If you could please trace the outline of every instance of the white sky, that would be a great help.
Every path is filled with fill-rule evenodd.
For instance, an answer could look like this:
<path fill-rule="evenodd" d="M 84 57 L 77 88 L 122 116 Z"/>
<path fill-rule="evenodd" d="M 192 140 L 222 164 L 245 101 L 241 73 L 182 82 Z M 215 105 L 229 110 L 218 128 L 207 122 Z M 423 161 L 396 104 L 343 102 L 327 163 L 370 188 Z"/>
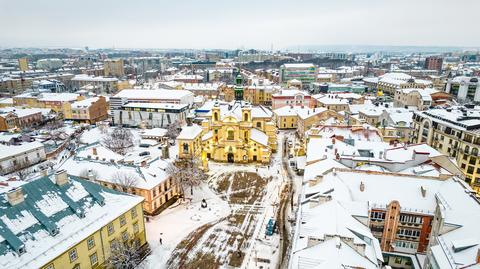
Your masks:
<path fill-rule="evenodd" d="M 45 46 L 52 47 L 80 47 L 155 48 L 247 48 L 270 49 L 271 45 L 276 49 L 299 45 L 409 45 L 432 46 L 480 46 L 480 0 L 312 0 L 308 1 L 260 0 L 253 1 L 209 0 L 127 0 L 0 0 L 0 47 L 20 46 L 25 47 Z"/>

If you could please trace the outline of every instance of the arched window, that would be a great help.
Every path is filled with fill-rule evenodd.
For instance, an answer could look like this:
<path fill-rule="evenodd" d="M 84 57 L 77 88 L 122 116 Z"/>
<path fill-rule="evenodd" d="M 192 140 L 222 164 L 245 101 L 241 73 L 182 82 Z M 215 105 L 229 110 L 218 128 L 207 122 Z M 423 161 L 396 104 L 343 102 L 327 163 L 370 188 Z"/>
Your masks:
<path fill-rule="evenodd" d="M 214 121 L 218 121 L 218 113 L 215 112 L 214 115 Z"/>
<path fill-rule="evenodd" d="M 183 145 L 183 149 L 184 153 L 188 153 L 189 149 L 189 147 L 187 143 L 184 143 Z"/>
<path fill-rule="evenodd" d="M 478 149 L 476 148 L 472 148 L 472 150 L 471 154 L 475 156 L 479 155 L 478 154 Z"/>
<path fill-rule="evenodd" d="M 244 113 L 244 121 L 248 121 L 248 113 Z"/>
<path fill-rule="evenodd" d="M 465 148 L 465 153 L 468 154 L 469 154 L 470 149 L 468 145 L 466 145 Z"/>

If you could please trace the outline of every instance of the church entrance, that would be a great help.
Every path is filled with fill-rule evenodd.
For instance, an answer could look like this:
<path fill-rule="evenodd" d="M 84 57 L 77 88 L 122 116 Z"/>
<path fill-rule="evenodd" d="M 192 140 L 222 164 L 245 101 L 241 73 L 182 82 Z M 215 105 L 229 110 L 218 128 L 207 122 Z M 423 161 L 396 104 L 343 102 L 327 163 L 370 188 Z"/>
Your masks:
<path fill-rule="evenodd" d="M 234 161 L 234 154 L 232 153 L 228 153 L 227 158 L 227 160 L 229 163 L 233 163 Z"/>

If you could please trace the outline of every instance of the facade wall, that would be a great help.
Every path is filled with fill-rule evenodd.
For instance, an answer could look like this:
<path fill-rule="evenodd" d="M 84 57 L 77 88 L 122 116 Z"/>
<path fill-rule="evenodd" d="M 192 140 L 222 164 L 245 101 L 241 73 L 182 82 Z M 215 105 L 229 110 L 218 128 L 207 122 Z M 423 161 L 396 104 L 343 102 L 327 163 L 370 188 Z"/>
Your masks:
<path fill-rule="evenodd" d="M 443 154 L 455 159 L 458 166 L 465 176 L 465 180 L 475 191 L 480 192 L 480 160 L 479 156 L 480 146 L 480 136 L 475 132 L 464 131 L 445 126 L 438 124 L 434 129 L 433 122 L 429 119 L 414 115 L 413 130 L 410 142 L 417 143 L 426 143 Z"/>
<path fill-rule="evenodd" d="M 43 146 L 38 148 L 34 149 L 15 155 L 10 156 L 6 158 L 0 160 L 0 174 L 4 175 L 29 166 L 46 160 L 46 154 Z"/>
<path fill-rule="evenodd" d="M 180 126 L 186 124 L 186 111 L 170 112 L 164 112 L 144 111 L 126 110 L 125 108 L 118 110 L 113 110 L 114 124 L 117 125 L 138 126 L 142 124 L 145 124 L 154 128 L 158 127 L 163 128 L 167 127 L 169 124 L 173 123 L 178 122 Z"/>
<path fill-rule="evenodd" d="M 110 257 L 112 244 L 124 242 L 135 242 L 140 246 L 147 244 L 143 213 L 141 204 L 139 204 L 125 212 L 118 212 L 122 214 L 105 226 L 84 238 L 81 242 L 66 251 L 43 266 L 42 269 L 63 268 L 75 268 L 75 266 L 80 266 L 77 268 L 92 268 L 97 267 L 102 268 L 106 260 Z M 91 258 L 94 254 L 97 258 L 97 264 L 91 264 Z M 71 259 L 72 252 L 76 252 L 76 259 Z M 109 232 L 109 225 L 113 225 L 113 232 Z M 124 234 L 128 234 L 128 238 L 123 238 Z M 88 243 L 93 241 L 93 247 Z M 124 216 L 124 222 L 120 219 Z"/>

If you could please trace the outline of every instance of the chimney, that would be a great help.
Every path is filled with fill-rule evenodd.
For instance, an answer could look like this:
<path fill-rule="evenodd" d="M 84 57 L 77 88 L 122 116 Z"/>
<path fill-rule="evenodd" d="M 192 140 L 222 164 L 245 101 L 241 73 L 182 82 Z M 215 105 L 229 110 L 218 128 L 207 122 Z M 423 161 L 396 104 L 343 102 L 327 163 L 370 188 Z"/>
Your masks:
<path fill-rule="evenodd" d="M 426 197 L 426 191 L 427 191 L 425 187 L 421 186 L 421 191 L 422 197 Z"/>
<path fill-rule="evenodd" d="M 68 176 L 66 170 L 63 169 L 56 172 L 54 176 L 55 176 L 55 182 L 58 186 L 62 186 L 67 183 L 68 183 Z"/>
<path fill-rule="evenodd" d="M 147 162 L 144 160 L 141 162 L 141 167 L 146 167 Z"/>
<path fill-rule="evenodd" d="M 97 155 L 97 148 L 95 147 L 92 148 L 92 153 L 93 155 Z"/>
<path fill-rule="evenodd" d="M 95 176 L 92 170 L 90 169 L 89 168 L 88 175 L 88 180 L 93 181 L 95 180 Z"/>
<path fill-rule="evenodd" d="M 361 181 L 360 186 L 360 190 L 362 193 L 365 189 L 365 183 L 364 185 L 363 181 Z"/>
<path fill-rule="evenodd" d="M 162 159 L 169 159 L 169 147 L 167 142 L 162 148 Z"/>
<path fill-rule="evenodd" d="M 332 138 L 332 144 L 335 144 L 335 138 Z"/>
<path fill-rule="evenodd" d="M 21 187 L 20 187 L 12 189 L 8 192 L 7 193 L 7 199 L 11 206 L 14 206 L 23 202 L 24 200 L 24 195 Z"/>

